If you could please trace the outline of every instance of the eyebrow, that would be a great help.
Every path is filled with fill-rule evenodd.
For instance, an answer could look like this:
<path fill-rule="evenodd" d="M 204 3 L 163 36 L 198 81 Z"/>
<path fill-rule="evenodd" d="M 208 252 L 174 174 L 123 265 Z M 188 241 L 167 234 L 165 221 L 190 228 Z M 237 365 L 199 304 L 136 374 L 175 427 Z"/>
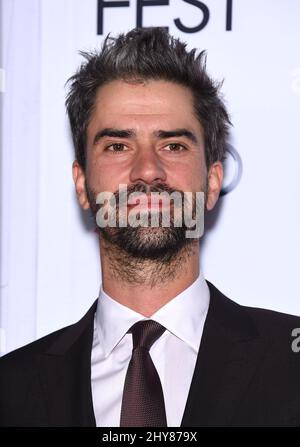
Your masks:
<path fill-rule="evenodd" d="M 108 128 L 104 128 L 96 133 L 93 143 L 95 145 L 100 139 L 105 137 L 122 138 L 129 138 L 136 137 L 136 133 L 134 129 L 126 129 Z M 175 137 L 184 137 L 188 139 L 192 142 L 196 144 L 199 142 L 195 134 L 191 131 L 185 128 L 179 128 L 172 130 L 158 130 L 153 132 L 153 135 L 160 139 L 165 139 Z"/>

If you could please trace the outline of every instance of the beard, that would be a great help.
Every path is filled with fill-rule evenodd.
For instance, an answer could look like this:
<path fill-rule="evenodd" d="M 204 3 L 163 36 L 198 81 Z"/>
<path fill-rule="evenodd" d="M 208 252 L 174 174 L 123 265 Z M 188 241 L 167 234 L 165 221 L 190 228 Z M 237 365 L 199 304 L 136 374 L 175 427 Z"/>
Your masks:
<path fill-rule="evenodd" d="M 124 252 L 132 258 L 143 260 L 158 261 L 162 263 L 168 263 L 181 253 L 188 252 L 189 247 L 195 242 L 195 238 L 186 238 L 186 231 L 192 229 L 186 226 L 183 214 L 183 200 L 180 210 L 182 226 L 175 226 L 175 214 L 174 205 L 170 207 L 170 224 L 168 227 L 162 226 L 162 211 L 157 211 L 159 225 L 154 227 L 150 225 L 150 211 L 146 211 L 148 214 L 148 226 L 132 226 L 128 225 L 120 227 L 120 225 L 100 227 L 96 224 L 97 231 L 110 246 L 112 248 L 120 252 Z M 157 183 L 152 186 L 140 182 L 127 187 L 127 200 L 130 193 L 137 192 L 148 194 L 152 192 L 159 193 L 165 192 L 171 195 L 173 192 L 180 193 L 182 198 L 184 197 L 184 192 L 170 188 L 166 183 Z M 94 221 L 96 222 L 96 216 L 101 206 L 96 203 L 97 193 L 86 183 L 86 189 L 90 206 Z M 120 195 L 118 190 L 114 194 L 116 206 L 116 215 L 117 221 L 119 224 L 120 210 L 119 206 L 120 200 Z M 196 214 L 196 202 L 193 194 L 192 207 L 192 213 L 193 219 Z M 206 197 L 207 186 L 203 190 Z"/>

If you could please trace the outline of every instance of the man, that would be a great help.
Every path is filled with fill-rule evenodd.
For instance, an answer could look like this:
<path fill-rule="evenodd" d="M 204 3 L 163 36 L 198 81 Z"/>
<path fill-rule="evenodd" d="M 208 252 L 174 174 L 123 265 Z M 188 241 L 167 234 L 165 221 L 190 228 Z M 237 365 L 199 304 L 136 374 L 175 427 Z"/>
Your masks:
<path fill-rule="evenodd" d="M 188 223 L 176 226 L 176 219 L 183 215 L 183 207 L 163 201 L 152 208 L 154 193 L 180 193 L 184 202 L 188 192 L 193 193 L 188 209 L 194 218 L 197 213 L 197 193 L 203 193 L 206 210 L 211 210 L 218 200 L 223 178 L 222 160 L 230 121 L 217 87 L 206 74 L 204 53 L 188 52 L 185 45 L 160 28 L 134 29 L 127 34 L 105 40 L 101 53 L 85 54 L 87 61 L 71 79 L 67 103 L 76 156 L 73 166 L 73 175 L 79 204 L 84 209 L 91 208 L 99 237 L 102 274 L 102 284 L 99 299 L 78 323 L 51 334 L 2 358 L 0 369 L 0 424 L 6 426 L 232 426 L 288 426 L 300 424 L 300 358 L 292 347 L 291 331 L 300 325 L 299 318 L 270 311 L 240 306 L 227 298 L 204 278 L 199 262 L 200 236 L 187 237 Z M 149 211 L 160 218 L 157 226 L 143 225 L 150 217 Z M 170 226 L 163 226 L 161 216 L 169 205 Z M 108 215 L 118 218 L 118 224 L 101 225 Z M 134 197 L 129 196 L 136 192 L 142 202 L 136 214 Z M 115 201 L 102 201 L 101 193 L 111 192 Z M 125 208 L 120 205 L 125 186 Z"/>

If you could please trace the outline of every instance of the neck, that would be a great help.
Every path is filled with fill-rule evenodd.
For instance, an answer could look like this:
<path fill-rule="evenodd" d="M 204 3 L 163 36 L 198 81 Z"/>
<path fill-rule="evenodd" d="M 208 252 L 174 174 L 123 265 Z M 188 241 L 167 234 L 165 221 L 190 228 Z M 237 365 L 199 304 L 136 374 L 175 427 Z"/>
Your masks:
<path fill-rule="evenodd" d="M 192 284 L 197 278 L 199 274 L 199 241 L 196 241 L 184 247 L 175 255 L 167 261 L 152 260 L 136 258 L 121 250 L 100 237 L 100 245 L 102 276 L 102 286 L 104 291 L 119 303 L 126 306 L 143 315 L 149 317 L 164 305 Z"/>

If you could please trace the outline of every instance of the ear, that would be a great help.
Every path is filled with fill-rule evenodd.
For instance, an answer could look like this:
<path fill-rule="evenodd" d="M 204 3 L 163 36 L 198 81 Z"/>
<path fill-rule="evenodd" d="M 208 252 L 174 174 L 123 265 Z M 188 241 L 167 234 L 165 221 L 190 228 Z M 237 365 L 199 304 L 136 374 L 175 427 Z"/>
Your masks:
<path fill-rule="evenodd" d="M 208 173 L 208 185 L 206 205 L 207 210 L 212 210 L 217 202 L 221 190 L 223 179 L 223 166 L 221 162 L 217 161 L 210 166 Z"/>
<path fill-rule="evenodd" d="M 72 168 L 73 180 L 74 180 L 77 197 L 78 201 L 80 205 L 83 209 L 87 209 L 90 207 L 86 191 L 85 184 L 85 174 L 83 169 L 79 164 L 77 160 L 76 159 L 73 163 Z"/>

